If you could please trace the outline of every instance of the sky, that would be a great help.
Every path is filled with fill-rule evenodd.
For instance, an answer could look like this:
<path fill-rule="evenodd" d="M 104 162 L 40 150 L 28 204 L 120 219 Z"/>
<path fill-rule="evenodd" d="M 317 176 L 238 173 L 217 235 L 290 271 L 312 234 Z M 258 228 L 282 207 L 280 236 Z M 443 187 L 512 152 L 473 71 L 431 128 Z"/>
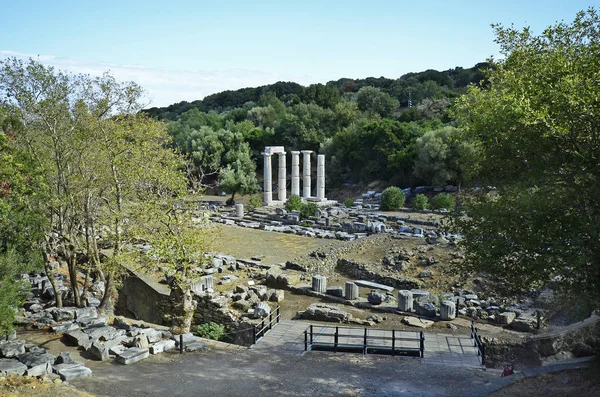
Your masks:
<path fill-rule="evenodd" d="M 88 0 L 0 0 L 0 60 L 7 57 L 33 58 L 59 69 L 96 76 L 108 70 L 119 80 L 132 80 L 145 87 L 148 106 L 164 106 L 185 100 L 192 101 L 223 90 L 257 86 L 282 81 L 293 81 L 305 85 L 346 78 L 380 77 L 397 78 L 406 73 L 432 69 L 443 70 L 459 66 L 467 68 L 498 54 L 491 23 L 521 28 L 528 26 L 536 33 L 559 21 L 571 22 L 577 12 L 593 6 L 600 9 L 600 0 L 477 0 L 366 0 L 275 0 L 271 1 L 247 0 L 186 1 Z"/>

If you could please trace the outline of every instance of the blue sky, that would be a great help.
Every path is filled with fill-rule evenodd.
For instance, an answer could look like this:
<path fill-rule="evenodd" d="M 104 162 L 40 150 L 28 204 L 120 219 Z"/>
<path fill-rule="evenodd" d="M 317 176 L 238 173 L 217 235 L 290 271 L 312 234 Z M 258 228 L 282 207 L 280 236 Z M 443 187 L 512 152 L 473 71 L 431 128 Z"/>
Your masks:
<path fill-rule="evenodd" d="M 120 80 L 133 80 L 145 87 L 152 106 L 162 106 L 183 100 L 194 100 L 219 91 L 266 84 L 281 80 L 310 84 L 344 77 L 361 78 L 370 76 L 396 78 L 406 73 L 432 69 L 442 70 L 458 66 L 469 67 L 498 53 L 490 23 L 514 24 L 518 27 L 529 26 L 536 32 L 558 21 L 572 21 L 577 11 L 593 6 L 600 7 L 600 0 L 529 0 L 463 1 L 439 0 L 301 1 L 192 1 L 176 0 L 164 1 L 60 0 L 54 1 L 0 0 L 0 56 L 39 57 L 41 61 L 63 69 L 96 75 L 110 69 Z"/>

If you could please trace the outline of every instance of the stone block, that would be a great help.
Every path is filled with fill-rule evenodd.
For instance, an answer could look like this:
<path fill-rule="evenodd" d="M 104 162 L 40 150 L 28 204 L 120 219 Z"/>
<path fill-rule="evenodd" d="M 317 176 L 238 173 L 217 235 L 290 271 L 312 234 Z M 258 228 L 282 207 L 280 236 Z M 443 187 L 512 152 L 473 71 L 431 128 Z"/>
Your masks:
<path fill-rule="evenodd" d="M 436 309 L 434 305 L 430 303 L 420 303 L 418 302 L 415 306 L 415 310 L 418 315 L 420 315 L 432 318 L 436 316 Z"/>
<path fill-rule="evenodd" d="M 80 329 L 80 328 L 79 324 L 70 321 L 68 322 L 64 322 L 60 324 L 56 324 L 51 326 L 51 330 L 56 333 L 66 333 L 72 331 L 74 331 Z"/>
<path fill-rule="evenodd" d="M 65 334 L 64 337 L 66 341 L 73 345 L 81 347 L 82 346 L 88 346 L 91 344 L 89 335 L 80 330 L 75 330 L 77 331 L 72 331 Z"/>
<path fill-rule="evenodd" d="M 456 318 L 456 304 L 452 301 L 447 300 L 440 303 L 440 314 L 441 320 L 448 321 L 453 319 Z"/>
<path fill-rule="evenodd" d="M 426 328 L 434 324 L 434 321 L 423 319 L 422 319 L 415 317 L 406 316 L 402 321 L 403 324 L 420 328 Z"/>
<path fill-rule="evenodd" d="M 516 313 L 514 312 L 506 312 L 498 314 L 497 318 L 498 324 L 507 325 L 512 323 L 516 317 Z"/>
<path fill-rule="evenodd" d="M 53 372 L 53 368 L 52 364 L 48 363 L 44 363 L 46 364 L 41 364 L 33 366 L 29 368 L 28 369 L 25 374 L 27 376 L 34 377 L 41 376 L 52 373 Z"/>
<path fill-rule="evenodd" d="M 141 335 L 136 336 L 133 341 L 133 346 L 137 348 L 148 348 L 149 344 L 147 336 L 143 334 L 139 334 Z"/>
<path fill-rule="evenodd" d="M 122 364 L 127 365 L 143 360 L 149 356 L 149 348 L 138 348 L 134 347 L 124 351 L 120 354 L 116 356 L 116 361 Z"/>
<path fill-rule="evenodd" d="M 70 321 L 75 319 L 76 308 L 55 308 L 52 313 L 54 319 L 59 322 L 66 321 Z"/>
<path fill-rule="evenodd" d="M 109 326 L 103 326 L 101 327 L 95 327 L 87 328 L 83 329 L 83 332 L 89 335 L 90 339 L 93 341 L 106 341 L 114 339 L 120 336 L 125 335 L 125 330 L 121 329 L 117 329 L 113 327 Z"/>
<path fill-rule="evenodd" d="M 17 356 L 17 359 L 28 367 L 31 367 L 43 364 L 53 364 L 57 357 L 49 353 L 41 352 L 27 352 Z"/>
<path fill-rule="evenodd" d="M 68 352 L 61 352 L 56 358 L 54 364 L 54 365 L 63 364 L 71 364 L 76 362 L 72 359 L 72 355 Z"/>
<path fill-rule="evenodd" d="M 200 341 L 196 341 L 189 344 L 185 347 L 186 352 L 190 352 L 202 350 L 205 350 L 205 342 Z"/>
<path fill-rule="evenodd" d="M 338 297 L 343 297 L 344 293 L 344 289 L 340 286 L 331 286 L 326 289 L 326 293 L 329 295 L 335 296 Z"/>
<path fill-rule="evenodd" d="M 197 337 L 191 333 L 187 333 L 183 334 L 183 342 L 184 348 L 187 344 L 198 341 L 198 337 Z M 172 335 L 170 339 L 175 341 L 177 347 L 179 347 L 180 339 L 180 335 L 176 334 L 178 335 Z"/>
<path fill-rule="evenodd" d="M 76 319 L 89 318 L 87 317 L 93 318 L 98 317 L 98 313 L 96 308 L 94 307 L 86 307 L 84 308 L 76 308 L 74 314 L 75 312 L 75 317 Z"/>
<path fill-rule="evenodd" d="M 325 293 L 327 288 L 327 281 L 326 277 L 318 275 L 314 275 L 312 279 L 312 290 L 316 292 L 323 293 Z"/>
<path fill-rule="evenodd" d="M 176 348 L 176 346 L 175 341 L 171 340 L 163 340 L 158 342 L 157 342 L 151 346 L 150 346 L 149 350 L 150 354 L 154 354 L 153 355 L 172 350 Z"/>
<path fill-rule="evenodd" d="M 285 295 L 284 290 L 278 289 L 271 291 L 271 293 L 269 299 L 269 301 L 276 302 L 280 302 L 284 300 Z"/>
<path fill-rule="evenodd" d="M 358 299 L 359 295 L 359 287 L 354 282 L 348 281 L 345 284 L 345 296 L 344 294 L 345 299 L 349 300 L 353 300 Z"/>
<path fill-rule="evenodd" d="M 103 344 L 98 342 L 94 342 L 87 351 L 91 358 L 97 360 L 102 361 L 106 361 L 110 358 L 109 355 L 109 348 Z"/>
<path fill-rule="evenodd" d="M 77 323 L 83 328 L 99 327 L 103 327 L 107 325 L 108 321 L 108 317 L 97 317 L 85 316 L 87 317 L 82 317 L 77 319 Z"/>
<path fill-rule="evenodd" d="M 411 291 L 407 290 L 401 290 L 399 291 L 398 292 L 398 309 L 402 311 L 409 312 L 413 311 L 413 294 Z"/>
<path fill-rule="evenodd" d="M 263 318 L 268 316 L 271 310 L 269 306 L 266 302 L 261 302 L 257 303 L 254 309 L 254 317 L 257 318 Z"/>
<path fill-rule="evenodd" d="M 72 381 L 70 380 L 86 377 L 92 376 L 92 370 L 80 363 L 68 364 L 60 364 L 53 367 L 54 372 L 61 376 L 62 381 Z"/>
<path fill-rule="evenodd" d="M 13 375 L 17 375 L 22 376 L 28 369 L 26 365 L 22 363 L 15 359 L 6 358 L 2 358 L 0 361 L 0 375 L 4 376 Z"/>
<path fill-rule="evenodd" d="M 375 291 L 372 291 L 368 294 L 367 301 L 373 305 L 379 305 L 384 302 L 385 298 L 385 295 Z"/>
<path fill-rule="evenodd" d="M 0 357 L 9 358 L 15 357 L 21 354 L 25 353 L 25 342 L 17 340 L 11 341 L 0 341 Z"/>

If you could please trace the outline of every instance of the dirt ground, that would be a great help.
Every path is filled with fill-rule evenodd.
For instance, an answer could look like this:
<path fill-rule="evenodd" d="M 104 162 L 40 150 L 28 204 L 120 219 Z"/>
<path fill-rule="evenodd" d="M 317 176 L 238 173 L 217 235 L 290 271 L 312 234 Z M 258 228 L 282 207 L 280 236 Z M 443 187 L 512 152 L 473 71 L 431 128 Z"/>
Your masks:
<path fill-rule="evenodd" d="M 568 397 L 572 396 L 583 397 L 596 397 L 600 395 L 600 365 L 597 363 L 590 368 L 570 370 L 554 373 L 547 374 L 532 378 L 526 378 L 518 381 L 513 384 L 489 395 L 492 397 L 526 397 L 533 396 L 556 397 Z"/>
<path fill-rule="evenodd" d="M 93 397 L 93 395 L 77 389 L 69 384 L 61 383 L 59 384 L 44 382 L 35 378 L 19 377 L 10 377 L 8 378 L 0 378 L 0 397 L 73 397 Z"/>

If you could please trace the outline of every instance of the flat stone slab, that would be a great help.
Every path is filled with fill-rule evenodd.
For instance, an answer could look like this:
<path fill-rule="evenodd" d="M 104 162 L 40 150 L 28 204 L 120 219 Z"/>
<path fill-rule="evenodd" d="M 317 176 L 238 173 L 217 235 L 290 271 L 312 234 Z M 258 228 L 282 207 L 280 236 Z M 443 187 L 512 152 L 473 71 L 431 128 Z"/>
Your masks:
<path fill-rule="evenodd" d="M 143 360 L 149 356 L 149 348 L 131 348 L 124 351 L 116 356 L 116 361 L 122 364 L 127 365 Z"/>
<path fill-rule="evenodd" d="M 90 336 L 86 333 L 80 330 L 75 330 L 77 331 L 72 331 L 65 334 L 65 339 L 72 344 L 78 346 L 85 346 L 89 347 L 91 345 Z"/>
<path fill-rule="evenodd" d="M 35 377 L 53 373 L 53 368 L 52 364 L 48 363 L 44 364 L 42 364 L 34 366 L 33 366 L 27 370 L 25 374 L 26 376 Z"/>
<path fill-rule="evenodd" d="M 175 341 L 171 340 L 163 340 L 153 344 L 149 349 L 150 353 L 154 355 L 157 354 L 175 349 L 176 345 Z"/>
<path fill-rule="evenodd" d="M 24 353 L 17 356 L 18 360 L 30 368 L 31 367 L 40 365 L 45 364 L 52 364 L 56 361 L 56 356 L 52 355 L 53 354 L 42 352 L 44 353 L 36 352 L 31 352 L 27 353 Z"/>
<path fill-rule="evenodd" d="M 9 358 L 17 356 L 17 355 L 25 353 L 25 342 L 16 340 L 14 341 L 6 341 L 0 342 L 0 357 Z"/>
<path fill-rule="evenodd" d="M 68 381 L 79 378 L 88 377 L 92 375 L 92 370 L 86 367 L 81 363 L 65 364 L 67 363 L 54 366 L 53 371 L 59 375 L 63 381 Z"/>
<path fill-rule="evenodd" d="M 429 327 L 434 324 L 434 321 L 424 319 L 420 319 L 416 317 L 414 317 L 406 316 L 402 321 L 403 324 L 420 328 L 425 328 Z"/>
<path fill-rule="evenodd" d="M 96 317 L 87 316 L 79 318 L 75 321 L 80 324 L 82 328 L 101 327 L 102 327 L 106 326 L 108 322 L 108 318 L 106 317 Z"/>
<path fill-rule="evenodd" d="M 195 351 L 204 350 L 206 345 L 205 342 L 199 341 L 196 342 L 188 343 L 185 347 L 186 352 L 191 352 Z"/>
<path fill-rule="evenodd" d="M 186 346 L 190 343 L 192 343 L 198 341 L 198 337 L 197 337 L 191 333 L 185 333 L 187 334 L 183 334 L 183 345 Z M 172 334 L 171 339 L 175 341 L 177 347 L 179 347 L 180 337 L 180 335 L 173 335 Z"/>
<path fill-rule="evenodd" d="M 22 375 L 27 371 L 27 366 L 20 362 L 15 359 L 4 358 L 0 360 L 0 375 L 4 376 L 13 375 L 13 374 L 18 375 Z"/>
<path fill-rule="evenodd" d="M 384 290 L 390 292 L 391 292 L 395 289 L 392 287 L 364 280 L 357 280 L 353 283 L 362 287 L 372 288 Z"/>

